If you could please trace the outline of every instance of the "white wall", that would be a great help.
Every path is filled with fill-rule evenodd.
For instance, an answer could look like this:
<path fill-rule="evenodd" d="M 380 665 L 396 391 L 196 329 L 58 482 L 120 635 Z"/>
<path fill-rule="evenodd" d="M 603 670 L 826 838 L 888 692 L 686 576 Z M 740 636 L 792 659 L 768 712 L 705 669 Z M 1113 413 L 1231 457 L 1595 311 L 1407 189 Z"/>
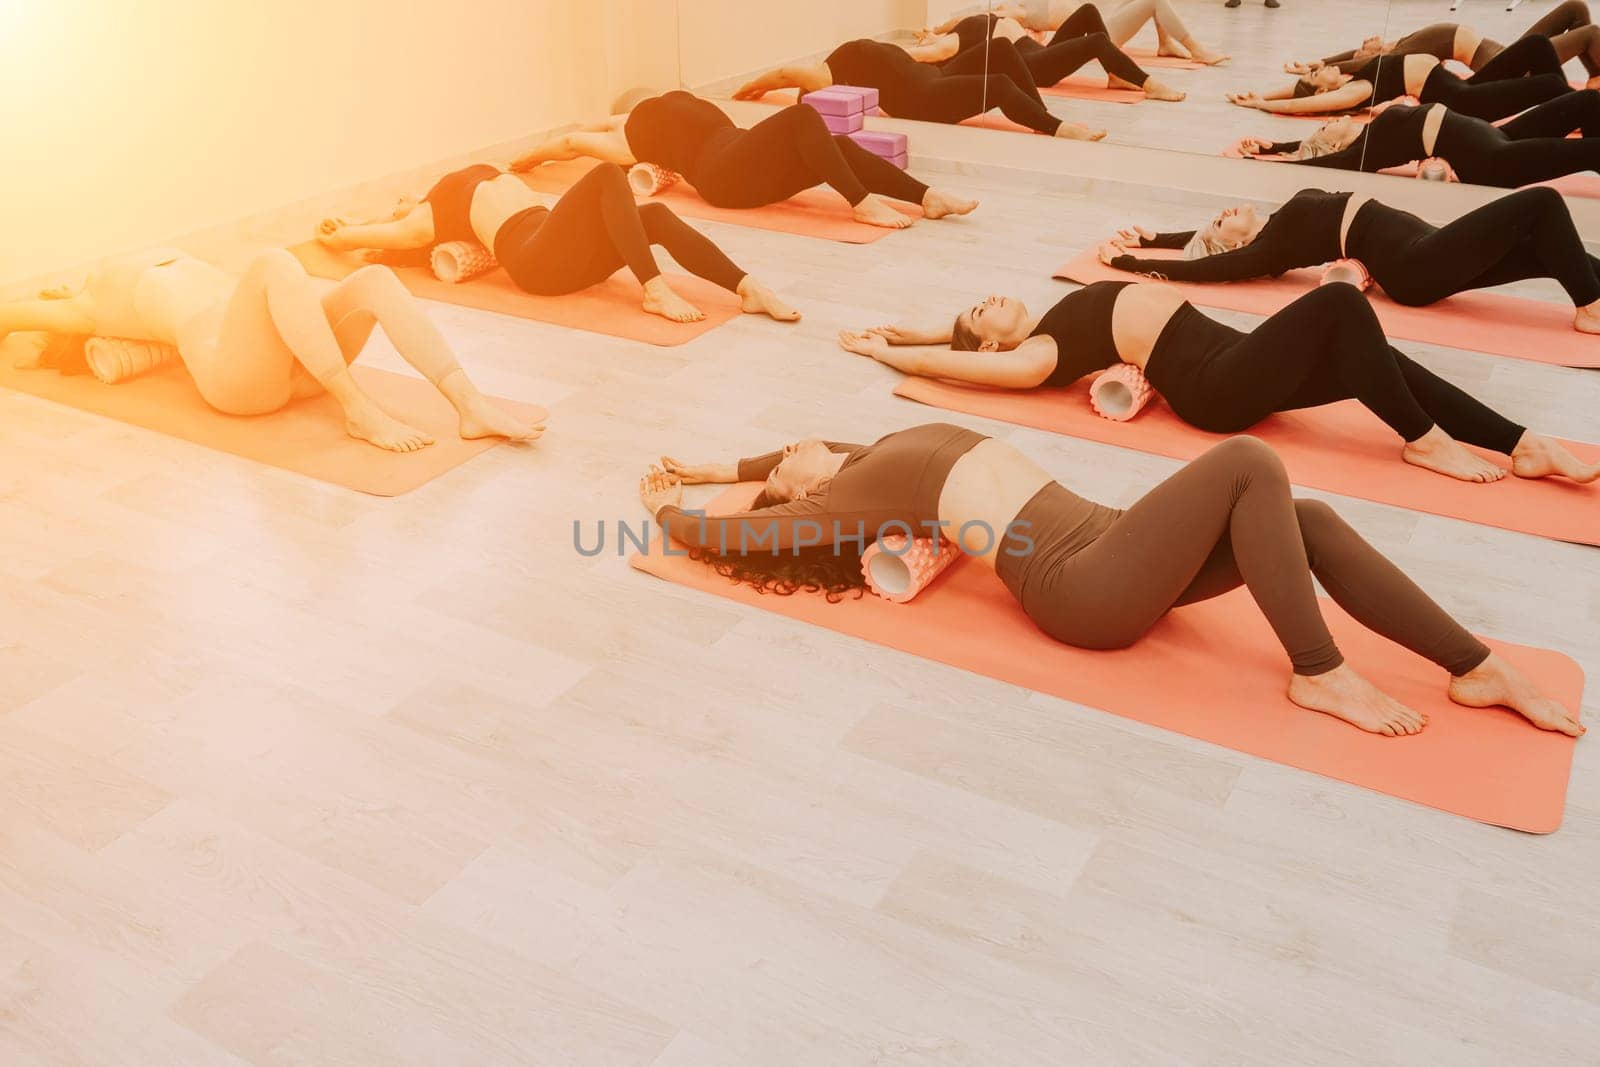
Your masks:
<path fill-rule="evenodd" d="M 894 30 L 918 29 L 925 24 L 928 7 L 926 0 L 679 0 L 681 73 L 685 85 L 696 88 L 826 51 L 852 38 L 878 36 Z"/>
<path fill-rule="evenodd" d="M 106 254 L 152 243 L 600 113 L 616 90 L 640 80 L 676 81 L 676 49 L 671 4 L 650 0 L 266 0 L 0 0 L 0 156 L 6 163 L 0 210 L 0 284 L 69 267 Z"/>

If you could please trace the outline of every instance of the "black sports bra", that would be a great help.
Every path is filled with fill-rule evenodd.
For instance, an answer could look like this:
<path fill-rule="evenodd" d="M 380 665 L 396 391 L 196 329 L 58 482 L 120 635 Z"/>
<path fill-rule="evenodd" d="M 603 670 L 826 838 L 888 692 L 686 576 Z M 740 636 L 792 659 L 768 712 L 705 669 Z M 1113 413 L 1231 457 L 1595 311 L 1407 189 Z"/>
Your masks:
<path fill-rule="evenodd" d="M 483 182 L 494 179 L 502 173 L 499 168 L 486 164 L 475 164 L 445 175 L 436 182 L 424 199 L 432 206 L 435 244 L 456 241 L 477 241 L 477 237 L 471 227 L 470 214 L 475 188 Z"/>
<path fill-rule="evenodd" d="M 1102 280 L 1065 295 L 1044 315 L 1030 337 L 1049 336 L 1056 342 L 1057 363 L 1043 384 L 1066 387 L 1089 373 L 1111 367 L 1122 361 L 1115 345 L 1112 327 L 1112 313 L 1117 296 L 1132 282 Z"/>

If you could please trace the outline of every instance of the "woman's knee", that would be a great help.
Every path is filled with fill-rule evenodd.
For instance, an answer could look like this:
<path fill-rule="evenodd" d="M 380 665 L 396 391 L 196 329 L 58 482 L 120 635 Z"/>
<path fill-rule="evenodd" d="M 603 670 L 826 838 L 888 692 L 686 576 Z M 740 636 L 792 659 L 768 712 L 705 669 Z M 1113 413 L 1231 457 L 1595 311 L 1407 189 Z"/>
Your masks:
<path fill-rule="evenodd" d="M 248 265 L 243 276 L 245 281 L 279 281 L 303 278 L 307 276 L 303 266 L 288 250 L 281 248 L 269 248 L 257 254 Z M 363 268 L 355 274 L 370 268 Z"/>
<path fill-rule="evenodd" d="M 648 202 L 638 206 L 639 217 L 647 233 L 654 234 L 659 233 L 679 222 L 678 218 L 668 205 L 657 202 Z"/>
<path fill-rule="evenodd" d="M 1226 468 L 1236 475 L 1255 476 L 1287 482 L 1287 474 L 1281 458 L 1274 449 L 1260 438 L 1247 434 L 1241 434 L 1232 437 L 1209 450 L 1202 458 Z"/>
<path fill-rule="evenodd" d="M 348 276 L 340 286 L 341 290 L 365 306 L 377 306 L 386 301 L 410 299 L 409 292 L 390 268 L 379 264 L 369 264 L 358 269 Z"/>

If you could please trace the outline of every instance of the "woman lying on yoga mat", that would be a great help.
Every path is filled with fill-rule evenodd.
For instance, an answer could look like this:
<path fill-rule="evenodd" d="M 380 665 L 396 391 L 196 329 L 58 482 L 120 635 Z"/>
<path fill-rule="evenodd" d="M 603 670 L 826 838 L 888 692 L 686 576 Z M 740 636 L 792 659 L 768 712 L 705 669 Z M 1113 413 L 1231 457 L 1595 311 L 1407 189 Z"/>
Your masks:
<path fill-rule="evenodd" d="M 1459 114 L 1440 105 L 1423 107 L 1389 106 L 1364 127 L 1345 116 L 1329 121 L 1303 141 L 1275 142 L 1251 138 L 1240 144 L 1245 156 L 1277 156 L 1302 165 L 1374 172 L 1437 156 L 1447 161 L 1461 181 L 1512 189 L 1580 172 L 1600 170 L 1600 92 L 1583 89 L 1535 107 L 1500 126 Z M 1566 136 L 1573 131 L 1582 132 L 1580 139 Z"/>
<path fill-rule="evenodd" d="M 1454 60 L 1476 72 L 1507 47 L 1485 37 L 1473 27 L 1452 23 L 1432 24 L 1387 44 L 1380 36 L 1368 37 L 1359 48 L 1320 60 L 1287 63 L 1284 70 L 1296 74 L 1310 74 L 1328 66 L 1335 66 L 1345 73 L 1353 73 L 1374 56 L 1430 55 L 1440 60 Z M 1593 26 L 1588 6 L 1580 0 L 1566 0 L 1537 21 L 1521 37 L 1549 37 L 1562 63 L 1578 58 L 1589 75 L 1591 89 L 1600 81 L 1600 27 Z"/>
<path fill-rule="evenodd" d="M 1154 79 L 1111 41 L 1097 8 L 1084 4 L 1044 45 L 1033 39 L 1018 22 L 977 14 L 957 22 L 951 32 L 915 45 L 902 46 L 918 61 L 943 66 L 971 49 L 991 47 L 1004 40 L 1014 47 L 1031 73 L 1036 87 L 1049 88 L 1090 62 L 1098 62 L 1108 76 L 1108 87 L 1141 90 L 1151 99 L 1180 102 L 1186 95 Z"/>
<path fill-rule="evenodd" d="M 997 47 L 970 50 L 940 67 L 919 63 L 900 46 L 862 38 L 839 46 L 821 63 L 783 66 L 748 83 L 735 92 L 735 99 L 755 100 L 774 90 L 797 88 L 804 94 L 837 84 L 877 88 L 883 111 L 896 118 L 955 124 L 997 108 L 1008 118 L 1039 133 L 1062 138 L 1100 140 L 1106 132 L 1064 122 L 1048 110 L 1023 59 L 1009 42 L 996 42 Z"/>
<path fill-rule="evenodd" d="M 1204 46 L 1192 36 L 1178 15 L 1170 0 L 1109 0 L 1096 5 L 1102 13 L 1106 31 L 1112 42 L 1119 47 L 1125 46 L 1146 23 L 1152 23 L 1158 39 L 1157 55 L 1188 59 L 1209 65 L 1220 64 L 1230 58 Z M 996 4 L 991 9 L 993 16 L 1015 21 L 1031 32 L 1052 32 L 1058 30 L 1085 7 L 1079 0 L 1034 0 L 1028 3 Z M 959 21 L 959 16 L 923 34 L 930 36 L 951 32 Z"/>
<path fill-rule="evenodd" d="M 1121 512 L 1075 495 L 1012 445 L 961 427 L 934 423 L 890 434 L 867 446 L 804 440 L 767 455 L 730 464 L 687 467 L 667 458 L 640 482 L 640 498 L 666 532 L 725 576 L 779 594 L 818 590 L 834 598 L 863 586 L 859 555 L 880 532 L 951 533 L 963 551 L 990 566 L 1041 631 L 1068 645 L 1094 650 L 1131 646 L 1171 609 L 1212 598 L 1244 585 L 1268 620 L 1293 666 L 1287 697 L 1301 707 L 1333 715 L 1367 731 L 1389 735 L 1416 734 L 1427 719 L 1379 690 L 1345 662 L 1320 613 L 1312 576 L 1360 623 L 1446 669 L 1450 699 L 1470 707 L 1506 705 L 1541 728 L 1576 736 L 1585 731 L 1576 718 L 1473 636 L 1320 501 L 1295 500 L 1278 455 L 1256 438 L 1238 437 L 1217 445 Z M 710 518 L 681 509 L 681 483 L 764 480 L 767 488 L 754 510 Z"/>
<path fill-rule="evenodd" d="M 678 90 L 633 101 L 624 96 L 620 115 L 549 141 L 512 162 L 511 170 L 526 171 L 541 163 L 591 157 L 625 166 L 647 162 L 682 176 L 708 204 L 733 209 L 756 208 L 780 202 L 824 183 L 844 197 L 860 222 L 892 228 L 908 227 L 914 220 L 885 202 L 885 198 L 922 206 L 926 217 L 935 219 L 972 212 L 978 204 L 929 187 L 845 136 L 832 135 L 815 109 L 797 104 L 784 109 L 748 129 L 738 128 L 718 105 Z"/>
<path fill-rule="evenodd" d="M 232 415 L 262 415 L 277 411 L 295 399 L 326 391 L 342 406 L 349 435 L 389 450 L 408 453 L 432 443 L 431 437 L 389 415 L 359 387 L 349 370 L 377 324 L 404 359 L 430 381 L 458 412 L 462 438 L 501 437 L 524 441 L 541 435 L 544 426 L 526 423 L 489 402 L 473 385 L 420 305 L 386 267 L 367 266 L 326 290 L 319 289 L 292 254 L 276 248 L 259 254 L 238 280 L 210 265 L 172 250 L 155 250 L 108 259 L 91 272 L 83 289 L 65 297 L 0 304 L 0 336 L 15 331 L 117 338 L 173 345 L 204 400 L 215 409 Z"/>
<path fill-rule="evenodd" d="M 1450 72 L 1436 57 L 1424 54 L 1373 57 L 1350 74 L 1331 66 L 1301 77 L 1293 86 L 1263 96 L 1252 92 L 1227 94 L 1235 105 L 1281 114 L 1326 114 L 1365 108 L 1410 95 L 1425 105 L 1442 104 L 1463 115 L 1492 121 L 1502 119 L 1573 91 L 1562 73 L 1555 49 L 1547 38 L 1529 37 L 1514 43 L 1465 80 Z"/>
<path fill-rule="evenodd" d="M 481 163 L 444 175 L 417 206 L 389 221 L 353 225 L 337 219 L 324 220 L 317 239 L 334 250 L 366 249 L 405 253 L 452 241 L 475 241 L 489 249 L 514 282 L 526 292 L 546 296 L 571 294 L 600 283 L 625 266 L 643 286 L 643 310 L 677 322 L 699 321 L 705 314 L 676 293 L 661 275 L 650 246 L 662 245 L 683 268 L 740 296 L 743 311 L 786 321 L 798 320 L 799 314 L 735 264 L 712 242 L 659 203 L 637 204 L 623 171 L 610 163 L 594 167 L 550 208 L 522 180 Z"/>
<path fill-rule="evenodd" d="M 1357 193 L 1303 189 L 1271 215 L 1263 216 L 1249 203 L 1226 209 L 1200 230 L 1159 234 L 1135 227 L 1101 248 L 1101 260 L 1118 269 L 1183 282 L 1222 282 L 1268 277 L 1345 258 L 1359 260 L 1391 299 L 1408 306 L 1424 306 L 1461 292 L 1537 277 L 1553 278 L 1561 284 L 1576 308 L 1574 327 L 1584 333 L 1600 333 L 1600 261 L 1588 254 L 1562 195 L 1547 186 L 1514 191 L 1441 227 Z M 1140 259 L 1127 248 L 1182 248 L 1184 259 Z"/>
<path fill-rule="evenodd" d="M 894 325 L 840 336 L 842 346 L 908 374 L 1018 390 L 1070 385 L 1086 375 L 1126 362 L 1138 368 L 1177 416 L 1196 428 L 1213 433 L 1239 433 L 1272 414 L 1357 399 L 1402 438 L 1404 461 L 1463 481 L 1488 482 L 1504 477 L 1503 469 L 1464 447 L 1461 441 L 1511 456 L 1513 473 L 1529 478 L 1559 475 L 1583 482 L 1600 481 L 1600 464 L 1585 465 L 1558 443 L 1515 424 L 1391 348 L 1369 303 L 1354 286 L 1341 283 L 1315 288 L 1246 334 L 1209 318 L 1187 302 L 1176 288 L 1155 283 L 1105 281 L 1069 293 L 1043 316 L 1033 316 L 1020 301 L 994 296 L 935 326 Z M 903 352 L 894 346 L 946 344 L 950 350 L 925 347 Z"/>

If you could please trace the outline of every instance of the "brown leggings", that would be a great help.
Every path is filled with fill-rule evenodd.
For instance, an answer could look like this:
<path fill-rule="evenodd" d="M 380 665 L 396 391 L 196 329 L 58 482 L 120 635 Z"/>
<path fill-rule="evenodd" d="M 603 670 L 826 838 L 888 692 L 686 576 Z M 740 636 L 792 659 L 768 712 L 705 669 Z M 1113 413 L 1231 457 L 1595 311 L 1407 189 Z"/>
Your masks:
<path fill-rule="evenodd" d="M 1048 635 L 1076 647 L 1104 649 L 1129 647 L 1172 608 L 1209 599 L 1245 584 L 1300 675 L 1317 675 L 1338 667 L 1344 661 L 1319 610 L 1312 575 L 1341 607 L 1365 627 L 1400 644 L 1458 676 L 1481 664 L 1490 651 L 1322 502 L 1293 499 L 1284 467 L 1274 451 L 1256 438 L 1241 435 L 1214 446 L 1120 514 L 1099 508 L 1084 521 L 1084 502 L 1056 483 L 1040 491 L 1017 516 L 1035 545 L 1025 557 L 999 552 L 996 571 L 1032 620 Z"/>

